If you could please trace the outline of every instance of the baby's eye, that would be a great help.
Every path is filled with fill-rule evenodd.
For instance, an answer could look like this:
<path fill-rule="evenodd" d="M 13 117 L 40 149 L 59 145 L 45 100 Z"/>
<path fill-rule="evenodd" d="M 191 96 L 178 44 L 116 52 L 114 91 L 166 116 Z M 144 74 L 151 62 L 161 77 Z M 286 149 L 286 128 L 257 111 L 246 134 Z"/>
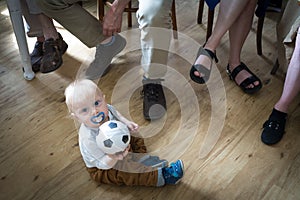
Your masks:
<path fill-rule="evenodd" d="M 100 106 L 101 105 L 101 101 L 100 100 L 96 100 L 98 101 L 95 101 L 95 106 Z"/>
<path fill-rule="evenodd" d="M 85 113 L 88 112 L 88 108 L 83 108 L 81 111 L 81 113 Z"/>

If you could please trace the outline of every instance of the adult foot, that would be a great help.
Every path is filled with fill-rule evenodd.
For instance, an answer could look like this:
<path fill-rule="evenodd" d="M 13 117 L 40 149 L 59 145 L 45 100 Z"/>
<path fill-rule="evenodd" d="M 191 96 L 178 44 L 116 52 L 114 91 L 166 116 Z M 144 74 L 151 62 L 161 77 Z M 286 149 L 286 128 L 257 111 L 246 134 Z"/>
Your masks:
<path fill-rule="evenodd" d="M 228 64 L 227 69 L 226 71 L 232 81 L 233 79 L 237 85 L 246 93 L 251 94 L 256 92 L 260 90 L 262 86 L 262 83 L 258 77 L 252 72 L 250 70 L 245 64 L 241 62 L 240 64 L 233 67 L 232 66 Z"/>
<path fill-rule="evenodd" d="M 165 97 L 161 83 L 162 79 L 146 79 L 142 81 L 143 83 L 143 92 L 142 90 L 143 96 L 143 110 L 144 118 L 148 120 L 154 120 L 163 117 L 166 112 L 166 101 Z"/>
<path fill-rule="evenodd" d="M 35 44 L 34 48 L 31 54 L 30 55 L 31 63 L 33 72 L 35 72 L 35 73 L 41 70 L 40 69 L 41 62 L 43 55 L 43 42 L 37 41 Z"/>
<path fill-rule="evenodd" d="M 208 81 L 213 63 L 213 61 L 214 59 L 217 63 L 218 61 L 214 50 L 207 49 L 202 47 L 200 47 L 197 54 L 197 58 L 195 62 L 190 71 L 190 76 L 193 81 L 200 84 L 203 84 Z"/>
<path fill-rule="evenodd" d="M 117 34 L 113 36 L 112 37 L 111 41 L 106 44 L 100 44 L 96 46 L 96 51 L 95 58 L 92 63 L 91 63 L 87 69 L 85 74 L 87 79 L 95 79 L 99 78 L 104 75 L 108 72 L 109 68 L 108 68 L 114 56 L 115 56 L 119 53 L 124 49 L 126 45 L 126 41 L 123 37 L 118 34 Z"/>
<path fill-rule="evenodd" d="M 263 125 L 263 130 L 261 135 L 261 139 L 264 144 L 271 145 L 278 143 L 282 138 L 285 132 L 285 126 L 287 117 L 287 113 L 282 112 L 274 108 L 269 118 Z"/>
<path fill-rule="evenodd" d="M 40 70 L 42 73 L 48 73 L 53 71 L 59 68 L 62 64 L 63 63 L 62 56 L 64 54 L 68 47 L 67 43 L 63 40 L 62 36 L 58 33 L 59 37 L 59 38 L 54 40 L 53 38 L 46 39 L 43 45 L 43 57 L 41 61 L 41 65 Z"/>

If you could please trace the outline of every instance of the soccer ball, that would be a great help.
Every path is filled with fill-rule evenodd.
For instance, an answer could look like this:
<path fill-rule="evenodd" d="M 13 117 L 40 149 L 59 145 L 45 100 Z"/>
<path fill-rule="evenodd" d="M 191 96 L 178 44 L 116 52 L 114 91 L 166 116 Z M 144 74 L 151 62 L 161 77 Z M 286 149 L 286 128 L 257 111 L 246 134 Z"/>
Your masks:
<path fill-rule="evenodd" d="M 99 128 L 99 133 L 96 137 L 96 141 L 99 148 L 103 151 L 108 154 L 113 154 L 124 151 L 128 146 L 130 141 L 130 133 L 127 126 L 123 123 L 119 121 L 113 120 L 103 123 Z"/>

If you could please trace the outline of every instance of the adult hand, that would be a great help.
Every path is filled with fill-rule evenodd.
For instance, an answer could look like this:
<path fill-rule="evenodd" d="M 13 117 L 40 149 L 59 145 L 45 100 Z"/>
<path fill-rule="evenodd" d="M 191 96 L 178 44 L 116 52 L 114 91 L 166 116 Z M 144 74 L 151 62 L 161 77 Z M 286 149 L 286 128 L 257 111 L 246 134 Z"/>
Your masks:
<path fill-rule="evenodd" d="M 111 36 L 117 33 L 121 32 L 123 10 L 117 9 L 117 8 L 113 3 L 105 15 L 103 19 L 103 35 L 107 36 Z"/>

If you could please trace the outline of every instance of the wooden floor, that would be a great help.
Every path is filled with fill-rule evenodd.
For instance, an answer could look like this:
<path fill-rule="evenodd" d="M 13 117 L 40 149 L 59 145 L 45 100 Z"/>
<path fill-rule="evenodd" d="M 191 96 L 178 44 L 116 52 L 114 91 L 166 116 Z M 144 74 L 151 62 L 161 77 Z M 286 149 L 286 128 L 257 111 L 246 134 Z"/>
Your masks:
<path fill-rule="evenodd" d="M 224 37 L 217 53 L 220 61 L 214 69 L 212 77 L 207 86 L 196 84 L 189 79 L 189 69 L 194 60 L 198 46 L 204 43 L 206 30 L 206 9 L 203 26 L 196 23 L 198 1 L 177 0 L 177 13 L 179 40 L 172 40 L 168 74 L 164 84 L 167 101 L 168 113 L 164 119 L 150 123 L 144 120 L 142 114 L 142 100 L 140 96 L 141 76 L 132 75 L 131 69 L 139 69 L 139 31 L 134 29 L 121 33 L 128 38 L 127 49 L 114 59 L 111 70 L 98 84 L 106 94 L 107 100 L 118 108 L 125 115 L 140 124 L 149 151 L 171 161 L 181 158 L 185 165 L 185 175 L 181 183 L 175 186 L 166 186 L 161 188 L 143 187 L 121 187 L 105 185 L 98 185 L 91 180 L 86 170 L 79 151 L 77 137 L 78 126 L 68 117 L 63 94 L 65 88 L 75 77 L 81 65 L 86 63 L 86 57 L 93 54 L 82 43 L 57 23 L 57 28 L 69 45 L 67 52 L 63 57 L 64 63 L 60 69 L 50 74 L 37 73 L 34 80 L 28 82 L 23 78 L 19 53 L 9 17 L 5 11 L 6 7 L 5 1 L 1 0 L 0 5 L 0 95 L 0 200 L 51 199 L 59 200 L 68 199 L 217 199 L 228 199 L 271 199 L 300 199 L 300 119 L 299 96 L 291 107 L 285 136 L 279 144 L 272 146 L 266 146 L 259 140 L 263 122 L 267 119 L 273 106 L 280 96 L 285 75 L 279 70 L 276 76 L 269 75 L 276 56 L 275 34 L 276 14 L 268 14 L 265 21 L 263 37 L 263 56 L 257 56 L 255 40 L 257 20 L 256 16 L 242 54 L 243 61 L 262 79 L 264 86 L 258 94 L 251 96 L 244 94 L 227 76 L 225 72 L 228 52 L 228 34 Z M 87 9 L 94 13 L 96 8 L 94 4 L 86 4 Z M 32 50 L 35 39 L 29 37 L 28 41 L 30 50 Z M 124 32 L 128 28 L 124 22 Z M 129 49 L 136 45 L 138 49 Z"/>

